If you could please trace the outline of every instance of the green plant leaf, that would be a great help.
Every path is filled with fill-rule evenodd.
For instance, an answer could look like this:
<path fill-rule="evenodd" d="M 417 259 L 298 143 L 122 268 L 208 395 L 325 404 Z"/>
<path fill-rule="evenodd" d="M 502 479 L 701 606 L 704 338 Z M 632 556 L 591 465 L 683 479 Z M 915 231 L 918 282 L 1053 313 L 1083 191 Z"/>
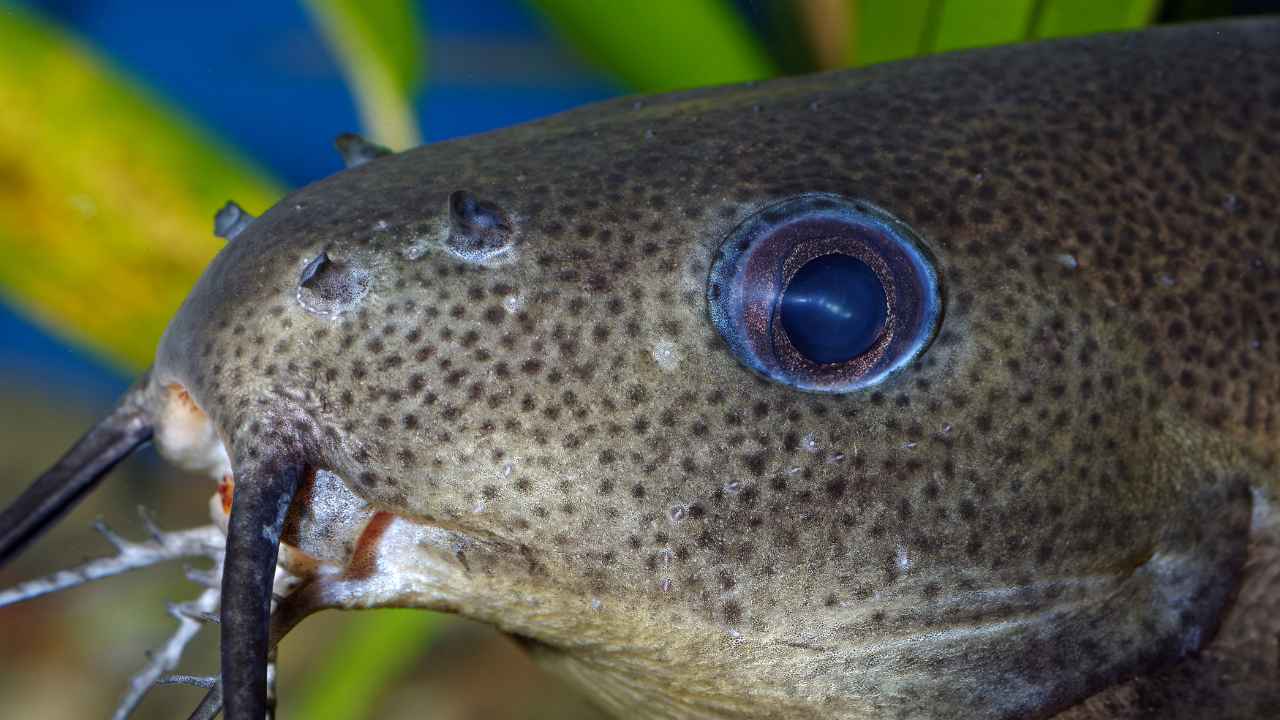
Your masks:
<path fill-rule="evenodd" d="M 356 97 L 364 132 L 375 141 L 397 151 L 420 145 L 421 140 L 413 100 L 423 77 L 425 38 L 415 3 L 404 0 L 304 0 L 306 5 L 335 53 Z"/>
<path fill-rule="evenodd" d="M 1036 9 L 1036 0 L 945 0 L 939 9 L 934 10 L 936 19 L 931 24 L 931 38 L 928 49 L 934 52 L 1011 43 L 1024 40 L 1028 35 Z"/>
<path fill-rule="evenodd" d="M 315 720 L 351 720 L 372 716 L 384 687 L 401 675 L 432 641 L 437 632 L 447 621 L 446 616 L 421 610 L 388 609 L 354 613 L 332 646 L 336 649 L 309 677 L 297 710 L 290 712 L 290 716 Z"/>
<path fill-rule="evenodd" d="M 1142 27 L 1150 23 L 1157 13 L 1161 0 L 847 0 L 856 11 L 852 58 L 856 64 L 863 65 L 942 51 L 1011 43 L 1042 37 L 1077 35 Z"/>
<path fill-rule="evenodd" d="M 775 68 L 742 19 L 725 0 L 527 0 L 591 62 L 623 81 L 630 89 L 649 92 L 740 82 L 773 76 Z"/>
<path fill-rule="evenodd" d="M 849 0 L 854 3 L 855 15 L 854 47 L 852 60 L 859 65 L 866 65 L 912 57 L 925 51 L 926 35 L 934 0 Z"/>
<path fill-rule="evenodd" d="M 7 7 L 0 14 L 0 218 L 0 293 L 48 326 L 133 370 L 149 364 L 158 338 L 201 271 L 224 243 L 212 236 L 212 215 L 230 196 L 255 215 L 274 203 L 282 191 L 267 175 L 107 65 L 100 57 L 44 20 L 19 8 Z"/>
<path fill-rule="evenodd" d="M 1045 0 L 1032 33 L 1037 37 L 1053 37 L 1078 35 L 1143 27 L 1150 23 L 1158 11 L 1160 0 Z"/>

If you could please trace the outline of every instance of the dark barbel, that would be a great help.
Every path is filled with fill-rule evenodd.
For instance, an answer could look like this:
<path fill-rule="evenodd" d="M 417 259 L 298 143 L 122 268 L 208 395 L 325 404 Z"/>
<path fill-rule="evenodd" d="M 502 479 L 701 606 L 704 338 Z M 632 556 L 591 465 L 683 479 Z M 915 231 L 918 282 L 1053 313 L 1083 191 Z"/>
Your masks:
<path fill-rule="evenodd" d="M 267 705 L 267 670 L 270 641 L 270 609 L 280 536 L 289 505 L 304 473 L 301 464 L 291 460 L 267 463 L 237 479 L 230 520 L 222 582 L 221 629 L 221 682 L 225 720 L 259 720 L 265 716 Z"/>
<path fill-rule="evenodd" d="M 115 465 L 152 438 L 154 423 L 145 406 L 144 395 L 148 378 L 145 374 L 120 400 L 112 411 L 88 432 L 51 468 L 43 474 L 0 514 L 0 566 L 4 565 L 81 500 Z"/>

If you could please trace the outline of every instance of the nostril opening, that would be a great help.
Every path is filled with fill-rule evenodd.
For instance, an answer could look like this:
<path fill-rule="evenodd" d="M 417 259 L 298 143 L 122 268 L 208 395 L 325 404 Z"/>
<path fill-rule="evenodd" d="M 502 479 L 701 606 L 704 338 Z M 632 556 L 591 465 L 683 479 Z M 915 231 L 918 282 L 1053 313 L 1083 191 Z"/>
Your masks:
<path fill-rule="evenodd" d="M 369 273 L 357 262 L 335 261 L 325 251 L 305 265 L 301 273 L 297 296 L 301 305 L 310 312 L 321 315 L 331 316 L 344 312 L 359 303 L 368 294 L 370 283 Z"/>
<path fill-rule="evenodd" d="M 444 244 L 449 251 L 466 261 L 482 264 L 492 261 L 511 250 L 515 240 L 514 228 L 510 216 L 498 205 L 481 199 L 464 189 L 452 193 L 449 198 L 450 230 Z"/>
<path fill-rule="evenodd" d="M 460 190 L 452 193 L 449 199 L 451 215 L 454 220 L 465 225 L 472 224 L 472 219 L 478 215 L 478 200 L 469 192 Z"/>
<path fill-rule="evenodd" d="M 327 267 L 332 264 L 328 254 L 323 252 L 315 258 L 303 269 L 300 280 L 300 284 L 304 287 L 313 287 L 316 282 L 317 276 Z"/>

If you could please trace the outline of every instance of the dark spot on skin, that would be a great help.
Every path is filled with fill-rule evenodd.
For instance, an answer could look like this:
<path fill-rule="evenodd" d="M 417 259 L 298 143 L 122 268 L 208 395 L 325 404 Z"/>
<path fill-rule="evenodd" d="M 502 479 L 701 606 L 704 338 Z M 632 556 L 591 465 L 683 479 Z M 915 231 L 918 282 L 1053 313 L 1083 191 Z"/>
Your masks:
<path fill-rule="evenodd" d="M 743 464 L 753 476 L 759 477 L 764 474 L 768 457 L 767 452 L 762 451 L 744 456 L 742 459 Z"/>
<path fill-rule="evenodd" d="M 628 386 L 626 392 L 627 399 L 634 405 L 639 405 L 643 404 L 649 400 L 650 394 L 648 388 L 639 383 L 635 383 Z"/>
<path fill-rule="evenodd" d="M 723 607 L 724 619 L 727 625 L 735 625 L 742 621 L 742 608 L 739 602 L 731 600 L 724 603 Z"/>

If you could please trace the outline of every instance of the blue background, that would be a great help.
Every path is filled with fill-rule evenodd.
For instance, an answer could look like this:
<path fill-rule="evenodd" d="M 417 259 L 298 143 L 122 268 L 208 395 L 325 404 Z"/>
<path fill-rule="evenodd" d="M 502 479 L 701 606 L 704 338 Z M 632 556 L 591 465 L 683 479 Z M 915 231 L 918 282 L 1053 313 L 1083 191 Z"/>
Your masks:
<path fill-rule="evenodd" d="M 189 117 L 231 143 L 289 186 L 301 186 L 342 168 L 331 141 L 338 133 L 360 129 L 353 99 L 335 61 L 300 3 L 292 0 L 189 2 L 181 0 L 47 0 L 22 2 L 73 33 L 128 74 L 160 94 Z M 622 89 L 581 62 L 521 3 L 513 0 L 441 0 L 418 3 L 428 37 L 425 83 L 416 103 L 424 142 L 432 142 L 506 126 L 619 94 Z M 0 302 L 0 372 L 8 381 L 47 394 L 51 401 L 81 403 L 101 409 L 128 385 L 129 378 L 89 353 L 69 346 Z"/>

